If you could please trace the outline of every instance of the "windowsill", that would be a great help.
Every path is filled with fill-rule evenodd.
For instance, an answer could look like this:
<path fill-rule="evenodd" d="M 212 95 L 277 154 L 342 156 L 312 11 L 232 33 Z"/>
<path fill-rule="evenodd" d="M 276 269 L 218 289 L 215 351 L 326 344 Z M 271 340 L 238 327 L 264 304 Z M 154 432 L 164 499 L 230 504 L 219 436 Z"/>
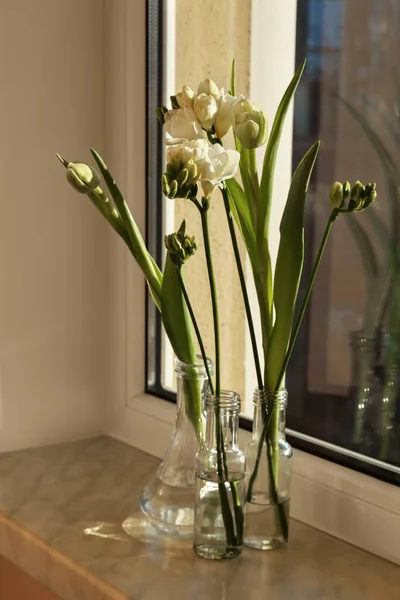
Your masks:
<path fill-rule="evenodd" d="M 391 600 L 397 598 L 400 579 L 399 567 L 294 520 L 291 524 L 291 536 L 287 550 L 265 553 L 244 549 L 242 556 L 223 565 L 199 559 L 193 554 L 190 543 L 163 537 L 150 528 L 137 508 L 141 487 L 159 462 L 156 458 L 108 437 L 0 455 L 0 553 L 64 600 L 132 600 L 160 598 L 242 598 L 258 600 L 267 590 L 273 598 L 303 600 L 331 599 L 372 600 L 381 597 Z M 129 517 L 136 536 L 130 537 L 125 532 L 122 523 Z"/>

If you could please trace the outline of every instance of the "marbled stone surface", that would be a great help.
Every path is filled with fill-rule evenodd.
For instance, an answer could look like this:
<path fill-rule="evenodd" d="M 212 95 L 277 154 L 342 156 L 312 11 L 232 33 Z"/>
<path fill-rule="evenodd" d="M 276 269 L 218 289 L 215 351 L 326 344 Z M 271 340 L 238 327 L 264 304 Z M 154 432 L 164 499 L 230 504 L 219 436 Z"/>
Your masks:
<path fill-rule="evenodd" d="M 268 553 L 245 549 L 240 558 L 220 563 L 213 563 L 197 558 L 192 551 L 191 544 L 163 537 L 151 528 L 138 510 L 139 495 L 148 475 L 156 468 L 158 460 L 131 447 L 105 437 L 96 439 L 0 455 L 0 553 L 23 569 L 55 593 L 63 600 L 187 600 L 260 599 L 281 600 L 400 600 L 400 568 L 363 551 L 295 521 L 291 521 L 291 537 L 288 549 Z M 132 536 L 125 533 L 127 523 Z"/>

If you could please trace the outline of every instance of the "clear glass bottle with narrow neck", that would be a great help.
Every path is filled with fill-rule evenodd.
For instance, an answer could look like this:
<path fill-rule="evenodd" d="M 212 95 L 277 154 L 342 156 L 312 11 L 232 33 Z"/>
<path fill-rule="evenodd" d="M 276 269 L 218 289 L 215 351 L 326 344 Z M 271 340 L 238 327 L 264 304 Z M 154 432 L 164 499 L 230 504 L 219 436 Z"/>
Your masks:
<path fill-rule="evenodd" d="M 216 560 L 235 557 L 241 553 L 243 540 L 243 526 L 245 491 L 245 458 L 237 443 L 239 425 L 240 397 L 234 392 L 222 391 L 218 397 L 210 395 L 206 396 L 205 404 L 206 414 L 206 430 L 205 443 L 198 453 L 196 459 L 195 514 L 194 537 L 194 550 L 199 557 Z"/>
<path fill-rule="evenodd" d="M 195 479 L 195 462 L 197 452 L 204 442 L 204 424 L 203 405 L 205 396 L 209 389 L 209 382 L 202 357 L 198 357 L 198 362 L 194 364 L 186 364 L 175 357 L 175 373 L 177 381 L 177 408 L 174 428 L 169 446 L 165 456 L 157 471 L 142 492 L 140 502 L 141 509 L 146 514 L 153 525 L 164 532 L 175 537 L 192 538 L 193 534 L 194 514 L 194 507 L 193 503 Z M 209 360 L 208 365 L 211 375 L 213 371 L 213 363 Z"/>
<path fill-rule="evenodd" d="M 247 495 L 244 540 L 245 545 L 262 550 L 270 550 L 284 546 L 288 538 L 288 532 L 290 505 L 290 487 L 292 464 L 292 449 L 285 437 L 285 416 L 287 401 L 287 390 L 282 390 L 276 393 L 270 393 L 256 389 L 253 400 L 254 408 L 252 439 L 246 444 L 245 453 L 247 465 L 246 482 Z M 261 447 L 260 442 L 265 422 L 269 423 L 268 428 L 268 444 L 265 437 Z"/>

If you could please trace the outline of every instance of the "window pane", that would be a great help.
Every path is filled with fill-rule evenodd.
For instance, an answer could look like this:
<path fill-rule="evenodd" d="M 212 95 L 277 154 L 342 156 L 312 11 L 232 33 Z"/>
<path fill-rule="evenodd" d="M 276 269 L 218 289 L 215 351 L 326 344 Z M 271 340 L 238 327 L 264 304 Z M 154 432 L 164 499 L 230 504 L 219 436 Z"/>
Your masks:
<path fill-rule="evenodd" d="M 326 200 L 331 183 L 337 179 L 376 181 L 379 193 L 377 203 L 363 214 L 341 218 L 335 224 L 318 278 L 290 372 L 289 387 L 292 391 L 288 423 L 291 428 L 374 458 L 399 465 L 399 324 L 399 245 L 398 230 L 400 205 L 398 196 L 400 128 L 397 109 L 399 98 L 397 59 L 400 48 L 400 3 L 389 0 L 298 0 L 297 59 L 307 56 L 308 65 L 295 100 L 294 164 L 317 137 L 322 140 L 322 146 L 308 200 L 306 276 L 308 275 L 326 223 L 329 209 Z M 387 158 L 384 162 L 378 146 L 387 150 Z M 337 97 L 345 99 L 350 106 L 345 106 Z"/>
<path fill-rule="evenodd" d="M 351 465 L 371 472 L 370 464 L 378 465 L 376 473 L 389 472 L 392 482 L 400 471 L 400 309 L 400 251 L 397 232 L 400 226 L 399 173 L 400 118 L 400 74 L 395 63 L 400 49 L 400 3 L 396 0 L 297 0 L 296 65 L 306 56 L 308 65 L 295 97 L 293 129 L 293 169 L 315 140 L 323 142 L 309 190 L 305 220 L 306 254 L 300 293 L 301 301 L 330 211 L 329 189 L 335 179 L 378 183 L 378 201 L 364 214 L 340 216 L 334 226 L 288 372 L 287 385 L 289 392 L 287 423 L 294 445 L 319 444 L 318 453 L 344 461 L 343 454 L 353 457 Z M 218 4 L 214 0 L 165 2 L 165 21 L 169 23 L 164 48 L 164 103 L 186 83 L 195 88 L 206 76 L 228 89 L 231 59 L 236 56 L 236 91 L 248 95 L 258 77 L 274 80 L 270 73 L 252 70 L 255 52 L 275 52 L 266 38 L 259 49 L 254 45 L 254 9 L 260 3 L 238 0 Z M 244 415 L 252 417 L 252 394 L 256 381 L 239 282 L 233 256 L 221 197 L 218 191 L 211 197 L 210 222 L 221 315 L 222 386 L 241 393 Z M 188 233 L 195 235 L 201 247 L 185 269 L 187 286 L 209 356 L 214 356 L 211 307 L 199 215 L 191 202 L 158 198 L 164 233 L 176 230 L 185 217 Z M 172 351 L 164 335 L 158 349 L 158 379 L 165 390 L 174 390 Z M 241 252 L 249 281 L 251 277 L 242 245 Z M 273 67 L 280 70 L 279 53 Z M 257 304 L 253 301 L 253 313 L 257 319 Z M 278 200 L 285 202 L 286 187 Z M 280 35 L 293 35 L 290 27 Z M 233 147 L 232 138 L 226 145 Z M 274 114 L 268 114 L 270 124 Z"/>

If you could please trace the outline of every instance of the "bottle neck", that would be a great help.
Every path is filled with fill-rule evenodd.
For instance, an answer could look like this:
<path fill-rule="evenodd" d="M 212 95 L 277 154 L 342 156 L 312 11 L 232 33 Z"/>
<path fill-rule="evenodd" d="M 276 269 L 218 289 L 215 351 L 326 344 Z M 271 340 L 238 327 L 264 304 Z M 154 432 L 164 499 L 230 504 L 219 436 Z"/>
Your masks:
<path fill-rule="evenodd" d="M 239 423 L 239 415 L 225 410 L 220 410 L 218 419 L 218 411 L 212 411 L 208 410 L 206 417 L 206 446 L 210 449 L 217 448 L 218 434 L 218 420 L 222 436 L 222 440 L 225 447 L 234 449 L 237 448 L 237 443 Z"/>
<path fill-rule="evenodd" d="M 200 399 L 204 398 L 209 388 L 207 373 L 201 358 L 197 364 L 190 365 L 175 358 L 175 372 L 177 388 L 177 392 L 176 396 L 178 419 L 184 420 L 188 417 L 192 417 L 191 413 L 196 396 L 199 396 Z M 210 359 L 208 365 L 211 375 L 213 372 L 213 364 Z M 198 414 L 201 415 L 201 406 Z M 200 404 L 203 404 L 202 399 Z"/>
<path fill-rule="evenodd" d="M 208 395 L 205 402 L 206 414 L 206 446 L 210 449 L 218 448 L 218 440 L 221 439 L 225 448 L 237 449 L 237 444 L 240 409 L 240 398 L 235 392 L 226 392 L 222 391 L 219 397 Z"/>
<path fill-rule="evenodd" d="M 261 435 L 265 420 L 272 419 L 272 413 L 275 413 L 276 417 L 274 421 L 277 425 L 278 438 L 284 438 L 285 436 L 286 413 L 287 399 L 287 390 L 282 390 L 276 393 L 270 393 L 256 389 L 254 393 L 253 402 L 254 409 L 253 418 L 253 439 L 259 439 Z"/>

